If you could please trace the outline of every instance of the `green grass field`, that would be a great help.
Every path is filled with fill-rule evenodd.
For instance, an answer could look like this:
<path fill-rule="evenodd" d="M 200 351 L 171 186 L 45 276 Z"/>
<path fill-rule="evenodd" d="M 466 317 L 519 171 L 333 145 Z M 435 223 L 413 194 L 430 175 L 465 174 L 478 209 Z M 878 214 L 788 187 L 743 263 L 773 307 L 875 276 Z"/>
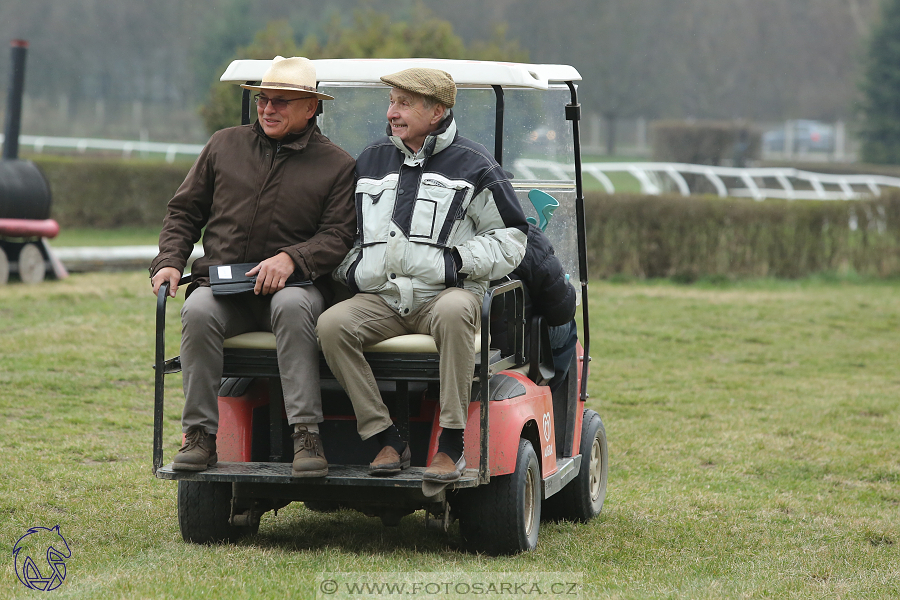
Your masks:
<path fill-rule="evenodd" d="M 58 236 L 50 242 L 52 247 L 116 246 L 127 245 L 144 245 L 157 246 L 159 238 L 159 227 L 152 228 L 132 227 L 124 227 L 113 229 L 104 229 L 62 228 Z"/>
<path fill-rule="evenodd" d="M 683 286 L 666 282 L 594 283 L 591 289 L 592 359 L 589 406 L 601 413 L 608 433 L 610 456 L 609 489 L 603 514 L 590 524 L 543 524 L 536 552 L 496 559 L 461 553 L 455 525 L 449 536 L 425 530 L 421 513 L 407 517 L 394 530 L 356 512 L 312 513 L 297 503 L 263 519 L 259 535 L 232 546 L 208 547 L 183 544 L 178 531 L 174 484 L 151 476 L 153 303 L 145 273 L 82 274 L 37 286 L 13 284 L 0 288 L 0 534 L 7 552 L 0 566 L 0 597 L 35 597 L 17 581 L 10 550 L 29 527 L 59 525 L 72 550 L 65 582 L 53 594 L 60 598 L 315 598 L 315 578 L 329 572 L 377 573 L 441 571 L 581 574 L 585 598 L 891 598 L 900 597 L 900 335 L 900 282 L 806 280 L 798 282 L 759 281 Z M 179 446 L 180 378 L 169 376 L 165 444 L 167 462 Z M 169 323 L 176 323 L 180 300 L 170 303 Z M 173 356 L 178 351 L 174 327 L 167 341 Z"/>
<path fill-rule="evenodd" d="M 638 180 L 632 174 L 625 172 L 611 172 L 606 174 L 612 183 L 617 193 L 641 193 L 641 186 Z M 584 155 L 581 161 L 585 164 L 597 162 L 647 162 L 648 158 L 642 157 L 620 156 L 590 155 Z M 583 183 L 585 191 L 598 191 L 605 192 L 605 187 L 592 175 L 585 173 Z"/>

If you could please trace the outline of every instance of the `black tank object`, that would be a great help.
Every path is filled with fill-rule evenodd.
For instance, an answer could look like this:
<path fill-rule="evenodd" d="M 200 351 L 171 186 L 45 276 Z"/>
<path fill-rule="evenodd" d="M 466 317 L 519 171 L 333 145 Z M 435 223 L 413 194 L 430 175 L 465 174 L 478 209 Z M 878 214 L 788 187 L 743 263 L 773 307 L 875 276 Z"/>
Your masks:
<path fill-rule="evenodd" d="M 49 185 L 40 170 L 33 162 L 25 160 L 1 160 L 0 165 L 0 218 L 41 220 L 50 218 L 51 202 L 51 193 Z"/>
<path fill-rule="evenodd" d="M 44 220 L 50 218 L 51 194 L 49 186 L 42 173 L 33 162 L 18 159 L 18 142 L 21 118 L 21 108 L 24 89 L 25 63 L 28 44 L 25 40 L 13 40 L 11 44 L 11 53 L 12 63 L 5 129 L 3 152 L 0 164 L 0 218 Z"/>

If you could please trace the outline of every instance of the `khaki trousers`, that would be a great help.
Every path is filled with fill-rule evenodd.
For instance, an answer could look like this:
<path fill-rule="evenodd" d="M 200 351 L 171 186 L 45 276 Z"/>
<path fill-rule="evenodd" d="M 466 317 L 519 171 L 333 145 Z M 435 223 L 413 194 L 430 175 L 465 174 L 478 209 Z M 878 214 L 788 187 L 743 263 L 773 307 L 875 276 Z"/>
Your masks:
<path fill-rule="evenodd" d="M 363 355 L 363 348 L 392 337 L 414 333 L 428 334 L 434 337 L 440 357 L 440 426 L 444 428 L 465 429 L 475 360 L 474 335 L 479 328 L 481 301 L 474 293 L 458 288 L 448 288 L 408 315 L 402 317 L 379 296 L 372 294 L 359 294 L 330 308 L 321 315 L 317 327 L 321 347 L 330 368 L 351 399 L 358 422 L 358 432 L 364 440 L 388 428 L 392 423 L 389 412 L 380 395 L 374 375 Z"/>
<path fill-rule="evenodd" d="M 318 423 L 322 421 L 318 347 L 315 335 L 315 323 L 324 308 L 324 300 L 320 291 L 314 286 L 284 288 L 272 295 L 258 296 L 251 293 L 215 297 L 209 287 L 198 287 L 186 300 L 181 311 L 182 321 L 181 355 L 185 403 L 182 420 L 183 432 L 192 426 L 201 425 L 210 433 L 216 433 L 218 426 L 218 393 L 223 369 L 223 342 L 225 338 L 252 331 L 267 331 L 275 333 L 278 362 L 284 395 L 285 408 L 289 423 Z"/>

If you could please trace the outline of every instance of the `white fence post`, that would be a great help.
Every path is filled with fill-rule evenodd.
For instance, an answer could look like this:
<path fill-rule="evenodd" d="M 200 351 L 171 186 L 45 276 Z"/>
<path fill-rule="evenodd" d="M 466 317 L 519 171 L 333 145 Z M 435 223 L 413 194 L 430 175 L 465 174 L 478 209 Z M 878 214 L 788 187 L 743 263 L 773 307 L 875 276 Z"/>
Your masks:
<path fill-rule="evenodd" d="M 835 123 L 834 157 L 835 162 L 843 162 L 845 159 L 845 148 L 846 138 L 845 123 L 840 120 Z"/>

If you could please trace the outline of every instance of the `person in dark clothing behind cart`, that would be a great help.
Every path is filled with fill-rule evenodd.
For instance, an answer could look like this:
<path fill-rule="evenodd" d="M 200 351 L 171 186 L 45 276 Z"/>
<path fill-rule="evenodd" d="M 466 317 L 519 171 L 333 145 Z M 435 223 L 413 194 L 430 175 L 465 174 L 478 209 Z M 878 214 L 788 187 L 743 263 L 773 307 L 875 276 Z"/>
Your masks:
<path fill-rule="evenodd" d="M 538 226 L 529 223 L 525 257 L 508 278 L 522 280 L 526 293 L 525 312 L 526 322 L 530 323 L 532 314 L 540 314 L 549 326 L 550 340 L 555 374 L 549 384 L 554 393 L 562 384 L 566 377 L 577 343 L 577 326 L 574 318 L 576 306 L 576 290 L 569 282 L 562 264 L 556 256 L 551 242 Z"/>

